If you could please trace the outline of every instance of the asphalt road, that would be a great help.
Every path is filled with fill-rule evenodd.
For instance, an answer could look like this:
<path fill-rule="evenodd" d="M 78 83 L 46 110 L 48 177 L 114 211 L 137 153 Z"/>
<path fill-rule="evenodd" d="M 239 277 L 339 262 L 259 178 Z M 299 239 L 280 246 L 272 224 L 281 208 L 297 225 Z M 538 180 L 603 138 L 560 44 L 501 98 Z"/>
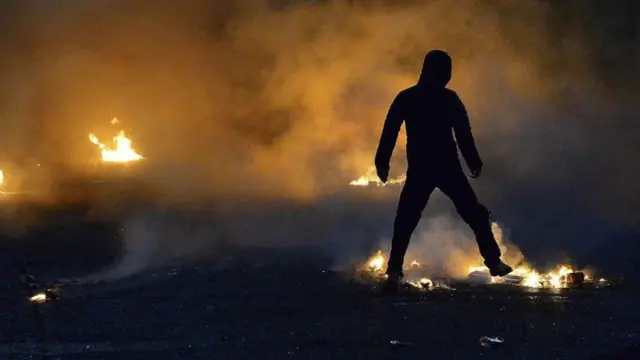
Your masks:
<path fill-rule="evenodd" d="M 353 273 L 329 271 L 329 260 L 311 250 L 238 249 L 225 255 L 224 260 L 208 260 L 177 267 L 156 269 L 108 283 L 62 286 L 60 300 L 43 305 L 41 317 L 34 315 L 25 290 L 19 285 L 18 264 L 21 259 L 29 259 L 36 277 L 50 279 L 83 274 L 108 264 L 119 251 L 113 240 L 115 224 L 93 224 L 78 231 L 72 225 L 55 231 L 31 228 L 17 239 L 3 241 L 2 257 L 5 268 L 1 276 L 6 291 L 2 291 L 0 321 L 2 325 L 0 358 L 13 359 L 42 358 L 50 359 L 403 359 L 589 359 L 618 351 L 626 353 L 629 359 L 640 358 L 640 284 L 629 280 L 615 281 L 609 288 L 599 289 L 586 288 L 557 291 L 531 290 L 508 286 L 475 286 L 454 284 L 455 290 L 436 290 L 429 292 L 404 292 L 396 296 L 379 296 L 376 284 L 356 281 Z M 505 344 L 487 348 L 479 346 L 481 336 L 501 336 Z M 40 344 L 37 322 L 40 318 L 45 331 L 44 345 Z"/>

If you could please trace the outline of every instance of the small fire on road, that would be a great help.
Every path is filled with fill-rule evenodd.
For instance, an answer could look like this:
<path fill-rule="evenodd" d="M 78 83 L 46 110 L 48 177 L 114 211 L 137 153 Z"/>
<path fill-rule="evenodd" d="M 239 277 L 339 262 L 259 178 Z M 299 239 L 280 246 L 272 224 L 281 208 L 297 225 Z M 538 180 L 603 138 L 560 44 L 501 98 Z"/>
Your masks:
<path fill-rule="evenodd" d="M 352 186 L 364 187 L 372 185 L 380 186 L 384 186 L 404 183 L 406 177 L 402 176 L 395 178 L 388 179 L 387 183 L 382 183 L 378 177 L 375 167 L 370 167 L 366 173 L 362 176 L 355 180 L 351 181 L 349 185 Z"/>
<path fill-rule="evenodd" d="M 29 298 L 30 301 L 36 303 L 43 303 L 47 301 L 47 297 L 45 293 L 39 293 Z"/>
<path fill-rule="evenodd" d="M 377 278 L 385 278 L 384 272 L 386 264 L 387 258 L 380 248 L 374 255 L 369 258 L 364 269 L 372 275 Z M 409 285 L 419 289 L 429 289 L 434 286 L 434 282 L 430 279 L 426 277 L 420 277 L 419 279 L 412 281 L 405 282 Z M 415 260 L 411 262 L 411 268 L 417 268 L 421 266 L 420 263 Z"/>
<path fill-rule="evenodd" d="M 498 277 L 493 277 L 489 274 L 489 270 L 484 266 L 468 266 L 468 279 L 477 282 L 482 282 L 486 284 L 508 284 L 521 286 L 531 288 L 553 288 L 558 289 L 565 288 L 585 282 L 590 283 L 596 283 L 600 285 L 606 284 L 607 280 L 603 278 L 595 280 L 584 272 L 575 270 L 571 267 L 567 265 L 559 265 L 553 270 L 546 272 L 539 272 L 531 268 L 525 263 L 516 267 L 512 273 L 502 278 Z M 368 272 L 373 276 L 377 278 L 385 278 L 384 272 L 387 260 L 387 255 L 381 250 L 377 250 L 377 252 L 367 260 L 364 270 Z M 414 281 L 407 281 L 408 284 L 418 288 L 428 288 L 432 286 L 433 282 L 430 278 L 422 277 Z M 408 270 L 424 266 L 414 259 L 410 264 Z"/>
<path fill-rule="evenodd" d="M 113 143 L 113 146 L 108 146 L 104 144 L 93 134 L 89 134 L 89 140 L 94 144 L 98 146 L 101 151 L 101 157 L 103 162 L 116 163 L 127 163 L 144 159 L 144 157 L 137 153 L 132 147 L 132 140 L 125 136 L 125 132 L 122 130 L 112 139 Z M 115 117 L 111 122 L 111 124 L 117 124 L 120 122 Z"/>

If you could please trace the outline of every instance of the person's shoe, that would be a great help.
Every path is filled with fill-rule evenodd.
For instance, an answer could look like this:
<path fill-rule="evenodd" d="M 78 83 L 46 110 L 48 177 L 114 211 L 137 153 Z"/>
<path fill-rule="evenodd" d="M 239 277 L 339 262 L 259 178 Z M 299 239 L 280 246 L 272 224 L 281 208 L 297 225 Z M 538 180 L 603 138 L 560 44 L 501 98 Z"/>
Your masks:
<path fill-rule="evenodd" d="M 486 264 L 489 269 L 491 277 L 492 276 L 504 277 L 513 271 L 513 269 L 508 265 L 501 261 L 498 262 L 490 265 Z"/>
<path fill-rule="evenodd" d="M 393 272 L 388 274 L 386 279 L 382 286 L 381 291 L 384 294 L 394 294 L 398 293 L 400 283 L 403 277 L 403 273 L 395 273 Z"/>

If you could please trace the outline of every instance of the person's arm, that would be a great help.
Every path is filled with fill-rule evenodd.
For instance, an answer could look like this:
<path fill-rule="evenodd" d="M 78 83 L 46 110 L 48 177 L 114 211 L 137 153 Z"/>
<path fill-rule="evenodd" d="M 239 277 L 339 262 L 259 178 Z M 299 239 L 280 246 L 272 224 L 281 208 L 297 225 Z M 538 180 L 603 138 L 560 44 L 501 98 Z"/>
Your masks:
<path fill-rule="evenodd" d="M 464 105 L 457 94 L 453 93 L 453 100 L 454 111 L 453 122 L 453 127 L 457 144 L 466 163 L 473 174 L 476 173 L 479 175 L 483 165 L 473 137 L 468 114 Z"/>
<path fill-rule="evenodd" d="M 400 93 L 393 101 L 389 109 L 384 123 L 382 132 L 376 154 L 375 159 L 375 164 L 379 174 L 381 170 L 385 170 L 388 172 L 391 157 L 397 141 L 398 135 L 404 119 L 404 111 Z"/>

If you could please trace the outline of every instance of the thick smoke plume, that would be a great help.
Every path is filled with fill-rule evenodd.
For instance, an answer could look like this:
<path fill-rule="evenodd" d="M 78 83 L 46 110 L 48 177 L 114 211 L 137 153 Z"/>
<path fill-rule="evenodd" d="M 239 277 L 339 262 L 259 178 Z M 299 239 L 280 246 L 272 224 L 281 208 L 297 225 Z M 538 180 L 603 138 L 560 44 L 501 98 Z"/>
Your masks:
<path fill-rule="evenodd" d="M 527 247 L 570 250 L 597 247 L 609 233 L 594 234 L 592 224 L 637 227 L 639 190 L 636 176 L 639 171 L 636 110 L 632 94 L 639 82 L 638 21 L 640 10 L 634 1 L 620 1 L 608 7 L 596 2 L 574 1 L 259 1 L 65 1 L 23 0 L 2 3 L 0 41 L 8 55 L 0 60 L 0 95 L 3 150 L 6 158 L 32 159 L 46 163 L 62 162 L 83 170 L 87 158 L 95 155 L 95 148 L 86 138 L 91 131 L 102 137 L 112 136 L 107 122 L 116 115 L 126 126 L 136 148 L 148 158 L 145 179 L 165 201 L 195 204 L 206 198 L 254 201 L 253 211 L 272 212 L 265 199 L 289 199 L 294 207 L 322 202 L 329 213 L 354 204 L 336 200 L 348 182 L 366 171 L 371 164 L 386 109 L 397 92 L 415 82 L 424 52 L 435 47 L 448 51 L 455 61 L 452 86 L 466 103 L 487 171 L 475 186 L 481 198 Z M 226 237 L 227 242 L 260 242 L 270 228 L 241 240 L 241 235 L 219 233 L 219 227 L 212 226 L 197 246 L 167 239 L 174 247 L 159 247 L 153 258 L 197 252 L 213 237 Z M 388 236 L 397 193 L 385 198 L 383 216 L 357 205 L 362 221 L 349 228 L 356 235 L 379 217 L 388 220 L 368 237 Z M 323 235 L 311 236 L 320 244 L 347 232 L 348 217 L 325 223 Z M 133 241 L 167 235 L 169 221 L 147 226 Z M 298 244 L 311 243 L 291 221 L 280 236 Z M 391 172 L 403 172 L 403 138 L 399 140 Z M 194 238 L 193 234 L 175 224 L 176 238 Z M 435 213 L 449 209 L 442 201 L 434 201 Z M 313 219 L 316 224 L 331 216 L 323 211 Z"/>

